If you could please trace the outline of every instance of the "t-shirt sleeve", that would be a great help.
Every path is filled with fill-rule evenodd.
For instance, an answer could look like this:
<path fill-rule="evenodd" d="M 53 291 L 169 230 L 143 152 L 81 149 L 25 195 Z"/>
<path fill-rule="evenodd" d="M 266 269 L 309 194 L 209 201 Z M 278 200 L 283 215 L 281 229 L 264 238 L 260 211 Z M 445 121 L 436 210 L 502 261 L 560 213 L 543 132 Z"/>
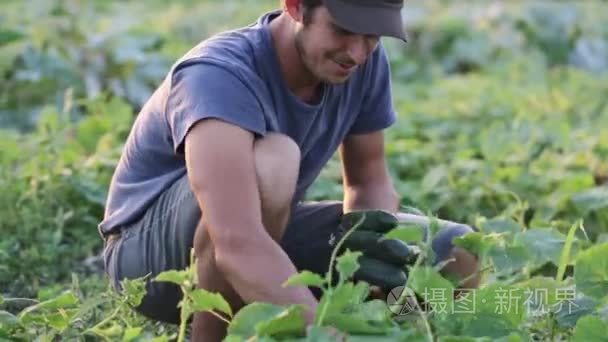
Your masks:
<path fill-rule="evenodd" d="M 379 45 L 375 52 L 371 56 L 371 69 L 365 81 L 364 88 L 364 96 L 361 110 L 350 129 L 348 134 L 362 134 L 369 133 L 387 128 L 396 122 L 396 113 L 392 101 L 391 78 L 389 61 L 383 46 Z"/>
<path fill-rule="evenodd" d="M 254 93 L 234 72 L 223 66 L 206 62 L 202 62 L 186 65 L 174 71 L 171 81 L 166 106 L 166 113 L 172 136 L 175 153 L 182 153 L 185 136 L 193 125 L 200 120 L 208 118 L 216 118 L 235 125 L 261 136 L 266 134 L 264 116 L 261 106 Z"/>

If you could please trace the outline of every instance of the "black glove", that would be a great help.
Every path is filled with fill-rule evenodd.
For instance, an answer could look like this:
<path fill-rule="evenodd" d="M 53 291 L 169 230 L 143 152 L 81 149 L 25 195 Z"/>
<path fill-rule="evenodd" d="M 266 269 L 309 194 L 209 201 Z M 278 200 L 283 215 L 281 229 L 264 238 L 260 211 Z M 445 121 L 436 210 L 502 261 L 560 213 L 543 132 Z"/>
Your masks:
<path fill-rule="evenodd" d="M 415 262 L 420 252 L 417 246 L 409 245 L 398 239 L 389 239 L 382 236 L 396 227 L 399 223 L 396 217 L 387 211 L 379 210 L 365 210 L 347 213 L 342 216 L 340 236 L 336 237 L 338 242 L 365 214 L 365 220 L 345 240 L 339 253 L 343 253 L 347 249 L 354 251 L 359 251 L 364 254 L 358 259 L 360 266 L 354 276 L 355 279 L 365 281 L 387 292 L 396 287 L 405 285 L 407 280 L 406 265 L 410 265 Z"/>

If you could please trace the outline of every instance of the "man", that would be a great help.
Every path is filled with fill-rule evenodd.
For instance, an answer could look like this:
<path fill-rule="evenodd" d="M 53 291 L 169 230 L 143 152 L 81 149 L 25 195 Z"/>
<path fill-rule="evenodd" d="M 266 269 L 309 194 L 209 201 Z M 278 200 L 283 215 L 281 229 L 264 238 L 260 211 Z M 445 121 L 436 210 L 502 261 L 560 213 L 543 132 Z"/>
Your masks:
<path fill-rule="evenodd" d="M 306 305 L 306 322 L 313 323 L 317 299 L 307 287 L 282 287 L 283 282 L 299 270 L 306 269 L 321 273 L 326 272 L 332 247 L 329 240 L 337 234 L 343 212 L 368 209 L 382 209 L 396 214 L 400 200 L 394 189 L 385 163 L 382 130 L 394 123 L 396 116 L 392 106 L 389 63 L 379 37 L 390 36 L 405 40 L 401 18 L 403 0 L 285 0 L 283 10 L 264 14 L 256 23 L 244 28 L 217 35 L 203 42 L 180 59 L 137 117 L 111 183 L 105 217 L 98 228 L 108 241 L 105 251 L 106 269 L 116 289 L 120 280 L 188 267 L 190 248 L 195 249 L 199 285 L 207 290 L 221 293 L 235 310 L 252 301 Z M 337 149 L 343 162 L 344 202 L 303 203 L 304 193 Z M 147 286 L 148 293 L 137 310 L 150 318 L 177 323 L 179 319 L 176 305 L 180 298 L 180 289 L 167 283 L 151 282 Z M 443 231 L 444 242 L 434 242 L 436 252 L 456 259 L 444 269 L 462 278 L 477 272 L 476 257 L 450 245 L 451 238 L 471 231 L 466 225 Z M 219 341 L 225 334 L 225 324 L 208 313 L 196 313 L 193 320 L 193 339 Z"/>

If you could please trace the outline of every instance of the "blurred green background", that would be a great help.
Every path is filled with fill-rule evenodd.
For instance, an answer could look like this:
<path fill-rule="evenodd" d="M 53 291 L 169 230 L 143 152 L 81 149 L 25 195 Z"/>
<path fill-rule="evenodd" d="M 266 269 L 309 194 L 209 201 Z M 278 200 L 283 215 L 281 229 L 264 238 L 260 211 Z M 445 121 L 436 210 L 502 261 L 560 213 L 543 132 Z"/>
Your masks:
<path fill-rule="evenodd" d="M 397 124 L 387 132 L 387 156 L 403 205 L 412 205 L 447 219 L 476 224 L 497 216 L 506 217 L 525 227 L 550 227 L 562 233 L 578 218 L 584 218 L 590 241 L 608 241 L 608 55 L 608 3 L 604 1 L 407 1 L 404 12 L 410 43 L 385 40 L 391 58 L 394 99 L 400 116 Z M 217 32 L 250 24 L 264 11 L 278 7 L 278 1 L 247 0 L 203 1 L 74 1 L 27 0 L 0 2 L 0 243 L 0 294 L 33 297 L 48 288 L 60 288 L 71 281 L 71 272 L 99 281 L 99 253 L 103 243 L 95 228 L 101 218 L 108 184 L 133 118 L 175 60 L 201 40 Z M 341 198 L 339 160 L 333 159 L 308 194 L 309 199 Z"/>

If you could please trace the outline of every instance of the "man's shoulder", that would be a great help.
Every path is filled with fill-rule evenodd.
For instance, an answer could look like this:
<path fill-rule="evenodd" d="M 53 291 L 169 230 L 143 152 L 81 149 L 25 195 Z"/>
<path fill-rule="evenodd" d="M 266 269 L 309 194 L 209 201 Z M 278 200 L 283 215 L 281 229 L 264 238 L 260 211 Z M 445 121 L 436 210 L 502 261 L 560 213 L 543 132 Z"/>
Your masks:
<path fill-rule="evenodd" d="M 365 64 L 364 70 L 367 77 L 381 73 L 390 72 L 390 65 L 387 53 L 384 44 L 379 43 L 377 47 L 374 51 L 370 56 L 368 60 Z"/>
<path fill-rule="evenodd" d="M 262 42 L 262 29 L 255 26 L 250 26 L 229 31 L 222 32 L 214 35 L 201 42 L 188 52 L 180 59 L 184 60 L 202 58 L 237 61 L 247 62 L 253 56 L 256 49 Z"/>
<path fill-rule="evenodd" d="M 259 59 L 263 57 L 264 51 L 267 47 L 265 27 L 258 22 L 247 26 L 231 30 L 218 33 L 202 41 L 185 54 L 175 62 L 171 70 L 172 75 L 185 67 L 198 64 L 205 64 L 223 68 L 233 73 L 239 74 L 246 74 L 255 73 Z"/>

